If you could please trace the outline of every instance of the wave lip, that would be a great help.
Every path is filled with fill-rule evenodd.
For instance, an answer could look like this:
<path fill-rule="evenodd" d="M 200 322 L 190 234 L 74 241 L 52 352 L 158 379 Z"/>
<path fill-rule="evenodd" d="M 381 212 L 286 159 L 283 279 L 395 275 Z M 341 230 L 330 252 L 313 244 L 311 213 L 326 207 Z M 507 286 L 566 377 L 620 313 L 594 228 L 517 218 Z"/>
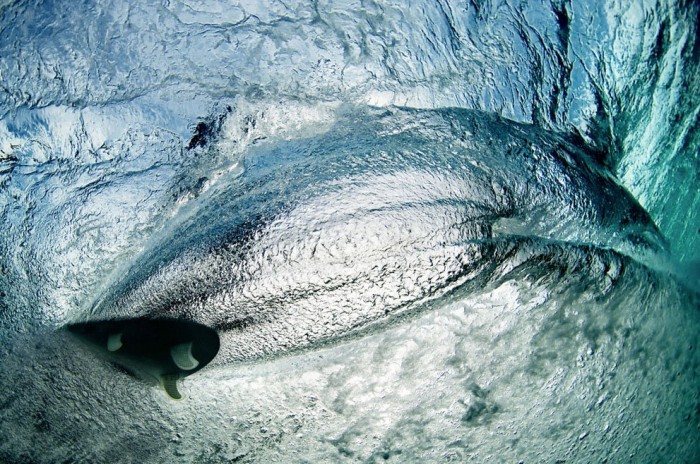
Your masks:
<path fill-rule="evenodd" d="M 595 163 L 588 154 L 561 137 L 476 111 L 344 108 L 332 128 L 315 135 L 288 140 L 270 140 L 253 145 L 242 161 L 243 173 L 201 201 L 196 211 L 143 255 L 92 311 L 94 317 L 118 317 L 139 315 L 187 317 L 222 330 L 222 362 L 248 360 L 323 343 L 415 311 L 469 283 L 486 282 L 523 241 L 612 249 L 631 256 L 660 252 L 664 243 L 648 216 L 606 170 Z"/>

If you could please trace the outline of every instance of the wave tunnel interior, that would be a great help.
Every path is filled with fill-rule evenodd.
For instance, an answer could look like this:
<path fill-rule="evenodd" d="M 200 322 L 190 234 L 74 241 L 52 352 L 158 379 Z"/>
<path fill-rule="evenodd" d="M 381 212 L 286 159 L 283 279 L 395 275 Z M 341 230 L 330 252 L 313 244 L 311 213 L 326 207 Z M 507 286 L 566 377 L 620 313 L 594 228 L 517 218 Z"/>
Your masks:
<path fill-rule="evenodd" d="M 10 463 L 67 463 L 472 462 L 477 463 L 700 462 L 700 4 L 690 0 L 296 0 L 84 0 L 0 0 L 0 461 Z"/>

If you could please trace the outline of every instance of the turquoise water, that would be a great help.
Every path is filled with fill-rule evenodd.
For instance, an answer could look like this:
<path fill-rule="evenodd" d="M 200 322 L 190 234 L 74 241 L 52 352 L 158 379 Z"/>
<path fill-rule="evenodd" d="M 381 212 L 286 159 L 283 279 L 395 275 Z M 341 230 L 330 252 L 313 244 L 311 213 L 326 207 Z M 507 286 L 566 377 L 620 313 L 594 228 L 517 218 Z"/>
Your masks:
<path fill-rule="evenodd" d="M 0 460 L 11 462 L 647 462 L 697 462 L 700 458 L 699 264 L 700 260 L 698 87 L 698 6 L 692 2 L 246 2 L 227 4 L 213 0 L 150 3 L 0 2 L 0 209 L 4 231 L 0 238 L 0 386 Z M 127 318 L 177 318 L 216 329 L 222 346 L 210 365 L 179 381 L 180 401 L 130 375 L 77 342 L 64 328 L 73 323 Z"/>

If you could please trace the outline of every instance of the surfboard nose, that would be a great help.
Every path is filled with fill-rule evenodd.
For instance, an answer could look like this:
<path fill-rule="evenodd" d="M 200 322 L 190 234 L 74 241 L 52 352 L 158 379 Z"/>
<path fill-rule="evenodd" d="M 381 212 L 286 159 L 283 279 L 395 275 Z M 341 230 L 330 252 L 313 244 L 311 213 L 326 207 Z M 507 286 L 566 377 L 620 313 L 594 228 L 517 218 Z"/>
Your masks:
<path fill-rule="evenodd" d="M 186 320 L 147 318 L 135 318 L 113 320 L 93 321 L 68 325 L 66 329 L 91 348 L 98 356 L 123 368 L 134 376 L 148 383 L 161 386 L 172 399 L 183 398 L 176 385 L 177 380 L 190 375 L 205 367 L 218 353 L 220 345 L 219 336 L 215 330 L 202 324 Z"/>

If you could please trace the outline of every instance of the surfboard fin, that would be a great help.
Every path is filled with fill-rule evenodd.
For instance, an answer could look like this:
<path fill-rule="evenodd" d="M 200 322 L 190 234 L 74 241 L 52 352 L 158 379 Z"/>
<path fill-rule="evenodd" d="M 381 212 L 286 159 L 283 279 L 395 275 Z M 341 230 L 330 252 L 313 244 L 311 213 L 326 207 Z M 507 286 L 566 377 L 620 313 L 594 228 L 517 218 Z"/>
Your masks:
<path fill-rule="evenodd" d="M 171 357 L 176 366 L 181 369 L 187 371 L 194 369 L 199 365 L 199 361 L 192 355 L 192 342 L 175 345 L 171 349 Z"/>
<path fill-rule="evenodd" d="M 107 344 L 107 348 L 109 352 L 113 352 L 119 350 L 123 345 L 121 338 L 122 338 L 122 332 L 118 332 L 120 333 L 116 333 L 109 335 Z"/>
<path fill-rule="evenodd" d="M 162 384 L 164 389 L 166 393 L 170 398 L 175 400 L 179 400 L 183 398 L 182 394 L 179 391 L 177 385 L 178 375 L 164 375 L 162 378 Z"/>

